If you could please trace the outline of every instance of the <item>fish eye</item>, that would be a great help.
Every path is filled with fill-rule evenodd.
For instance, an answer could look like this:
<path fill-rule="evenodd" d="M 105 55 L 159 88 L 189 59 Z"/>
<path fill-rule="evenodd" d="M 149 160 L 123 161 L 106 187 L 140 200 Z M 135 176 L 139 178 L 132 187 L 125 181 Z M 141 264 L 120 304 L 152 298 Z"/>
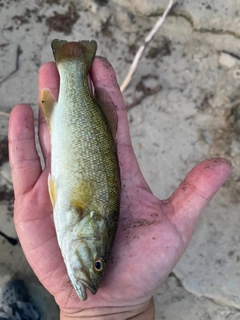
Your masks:
<path fill-rule="evenodd" d="M 94 263 L 94 271 L 97 273 L 102 273 L 104 271 L 105 265 L 104 259 L 101 257 L 100 257 L 96 259 Z"/>

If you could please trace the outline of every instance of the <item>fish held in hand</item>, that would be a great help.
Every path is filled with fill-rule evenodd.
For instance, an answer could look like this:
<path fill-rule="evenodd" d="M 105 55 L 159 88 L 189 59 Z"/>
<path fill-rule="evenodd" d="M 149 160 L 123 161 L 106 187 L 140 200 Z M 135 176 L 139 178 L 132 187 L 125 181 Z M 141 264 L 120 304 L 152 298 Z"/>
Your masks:
<path fill-rule="evenodd" d="M 46 88 L 42 90 L 41 96 L 43 112 L 51 133 L 51 171 L 48 182 L 50 196 L 53 207 L 54 222 L 58 241 L 70 280 L 78 295 L 83 300 L 87 299 L 87 287 L 92 294 L 96 293 L 103 279 L 117 228 L 120 196 L 120 183 L 115 136 L 117 128 L 117 115 L 116 108 L 107 92 L 103 89 L 95 89 L 96 100 L 92 98 L 88 85 L 87 75 L 95 56 L 97 45 L 95 41 L 86 41 L 72 42 L 53 40 L 52 49 L 60 77 L 60 88 L 58 101 L 55 100 L 50 90 Z"/>

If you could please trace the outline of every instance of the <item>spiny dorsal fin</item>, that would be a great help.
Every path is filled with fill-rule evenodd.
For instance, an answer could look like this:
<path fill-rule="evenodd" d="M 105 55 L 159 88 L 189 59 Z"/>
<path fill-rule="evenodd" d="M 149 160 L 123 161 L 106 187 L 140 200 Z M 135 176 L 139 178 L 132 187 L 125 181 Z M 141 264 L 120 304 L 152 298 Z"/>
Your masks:
<path fill-rule="evenodd" d="M 62 61 L 74 59 L 78 59 L 78 60 L 86 63 L 87 71 L 88 71 L 92 63 L 96 53 L 97 48 L 97 44 L 96 41 L 92 40 L 91 41 L 85 40 L 80 41 L 76 42 L 69 42 L 62 40 L 54 39 L 51 44 L 55 60 L 57 64 L 61 62 Z"/>
<path fill-rule="evenodd" d="M 106 117 L 111 131 L 114 139 L 115 139 L 116 134 L 118 125 L 118 121 L 117 108 L 112 99 L 106 90 L 102 88 L 98 88 L 96 89 L 95 90 L 95 99 L 103 111 Z"/>

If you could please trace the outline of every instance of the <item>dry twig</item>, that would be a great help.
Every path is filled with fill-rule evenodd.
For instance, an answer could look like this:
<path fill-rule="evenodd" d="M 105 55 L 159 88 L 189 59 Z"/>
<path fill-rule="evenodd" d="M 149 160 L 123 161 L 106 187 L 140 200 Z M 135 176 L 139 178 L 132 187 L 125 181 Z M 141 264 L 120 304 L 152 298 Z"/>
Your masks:
<path fill-rule="evenodd" d="M 9 117 L 10 115 L 10 113 L 8 113 L 0 111 L 0 115 L 1 115 Z"/>
<path fill-rule="evenodd" d="M 143 52 L 145 49 L 147 45 L 151 40 L 154 35 L 158 30 L 165 20 L 167 15 L 171 9 L 173 5 L 173 0 L 170 0 L 168 5 L 163 14 L 159 19 L 154 26 L 151 31 L 145 39 L 144 43 L 143 44 L 139 49 L 136 54 L 131 65 L 128 73 L 121 86 L 120 85 L 121 92 L 123 92 L 130 82 L 133 75 L 136 69 L 138 63 L 141 57 Z"/>

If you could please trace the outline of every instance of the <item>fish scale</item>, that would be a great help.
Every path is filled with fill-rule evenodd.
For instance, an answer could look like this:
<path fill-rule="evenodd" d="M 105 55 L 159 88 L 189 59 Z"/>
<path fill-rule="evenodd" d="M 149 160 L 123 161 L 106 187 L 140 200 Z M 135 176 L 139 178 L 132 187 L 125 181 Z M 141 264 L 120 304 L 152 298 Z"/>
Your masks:
<path fill-rule="evenodd" d="M 70 42 L 54 40 L 52 46 L 60 77 L 60 86 L 58 103 L 53 97 L 49 89 L 44 89 L 42 93 L 42 108 L 51 133 L 51 174 L 49 178 L 49 192 L 53 207 L 54 220 L 58 241 L 69 277 L 79 297 L 83 300 L 87 299 L 86 287 L 93 295 L 97 292 L 105 273 L 111 249 L 117 228 L 120 197 L 120 182 L 116 146 L 114 139 L 116 133 L 113 128 L 117 128 L 117 120 L 115 107 L 109 96 L 103 91 L 98 91 L 98 103 L 92 100 L 88 87 L 87 74 L 95 55 L 97 44 L 93 41 Z"/>

